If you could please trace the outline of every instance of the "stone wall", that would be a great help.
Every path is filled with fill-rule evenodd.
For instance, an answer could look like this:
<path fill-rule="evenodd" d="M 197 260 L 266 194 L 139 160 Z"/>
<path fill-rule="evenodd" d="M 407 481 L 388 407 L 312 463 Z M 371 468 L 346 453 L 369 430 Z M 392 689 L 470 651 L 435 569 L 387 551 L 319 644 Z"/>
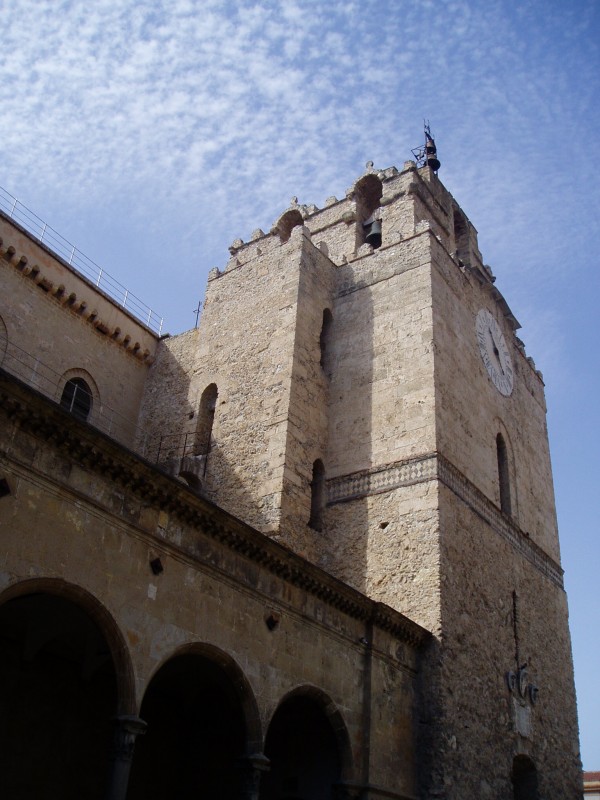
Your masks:
<path fill-rule="evenodd" d="M 258 707 L 258 740 L 247 743 L 260 751 L 271 719 L 280 702 L 291 693 L 303 691 L 326 698 L 325 706 L 347 733 L 350 746 L 342 779 L 350 785 L 370 783 L 398 798 L 414 796 L 416 776 L 414 742 L 416 697 L 415 683 L 425 631 L 388 608 L 371 601 L 204 500 L 178 482 L 155 469 L 3 374 L 0 378 L 0 473 L 11 489 L 0 505 L 0 525 L 5 546 L 0 573 L 0 601 L 33 591 L 57 592 L 88 608 L 92 598 L 119 636 L 121 663 L 130 664 L 134 683 L 120 685 L 120 714 L 137 714 L 152 676 L 174 655 L 208 645 L 238 666 Z M 159 557 L 163 572 L 154 575 L 149 563 Z M 276 626 L 266 625 L 268 617 L 276 618 Z M 371 757 L 367 744 L 372 729 Z"/>
<path fill-rule="evenodd" d="M 84 379 L 92 391 L 93 399 L 90 421 L 101 429 L 131 446 L 136 441 L 138 416 L 146 377 L 157 347 L 157 337 L 26 233 L 0 215 L 0 267 L 2 286 L 0 297 L 0 316 L 5 324 L 7 344 L 2 365 L 54 400 L 60 400 L 65 381 L 76 376 Z"/>

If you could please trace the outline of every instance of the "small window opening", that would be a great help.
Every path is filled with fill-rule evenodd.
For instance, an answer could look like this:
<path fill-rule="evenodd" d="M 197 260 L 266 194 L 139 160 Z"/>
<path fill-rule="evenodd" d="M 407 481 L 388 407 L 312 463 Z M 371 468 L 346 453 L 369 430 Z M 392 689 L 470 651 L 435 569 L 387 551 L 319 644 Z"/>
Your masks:
<path fill-rule="evenodd" d="M 326 360 L 329 343 L 330 333 L 333 317 L 331 311 L 326 308 L 323 312 L 322 326 L 320 336 L 320 365 L 324 370 L 326 367 Z"/>
<path fill-rule="evenodd" d="M 195 440 L 195 455 L 207 455 L 211 452 L 212 439 L 212 435 L 218 392 L 216 384 L 212 383 L 202 392 L 198 413 Z"/>
<path fill-rule="evenodd" d="M 496 438 L 498 471 L 500 496 L 500 507 L 503 512 L 509 515 L 511 514 L 511 501 L 510 482 L 508 458 L 506 445 L 503 436 L 499 433 Z"/>
<path fill-rule="evenodd" d="M 311 487 L 311 509 L 310 513 L 309 526 L 318 532 L 322 531 L 323 525 L 323 514 L 325 502 L 325 471 L 323 463 L 319 458 L 313 464 Z"/>
<path fill-rule="evenodd" d="M 80 378 L 74 378 L 67 381 L 64 387 L 60 401 L 60 405 L 71 413 L 80 420 L 85 421 L 88 419 L 92 406 L 92 397 L 90 389 L 86 382 Z"/>

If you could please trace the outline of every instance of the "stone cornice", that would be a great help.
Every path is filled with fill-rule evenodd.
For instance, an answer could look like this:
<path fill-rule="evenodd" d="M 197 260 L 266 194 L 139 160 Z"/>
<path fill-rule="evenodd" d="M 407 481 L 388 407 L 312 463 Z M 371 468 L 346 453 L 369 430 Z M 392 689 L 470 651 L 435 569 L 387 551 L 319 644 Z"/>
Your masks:
<path fill-rule="evenodd" d="M 558 586 L 563 588 L 563 569 L 551 558 L 524 532 L 449 461 L 439 453 L 430 453 L 417 458 L 413 458 L 380 467 L 330 479 L 327 483 L 329 505 L 344 502 L 389 491 L 401 487 L 436 480 L 444 484 L 475 513 L 550 580 Z"/>
<path fill-rule="evenodd" d="M 175 515 L 185 524 L 236 552 L 285 581 L 311 594 L 331 606 L 359 620 L 371 620 L 381 629 L 414 646 L 422 646 L 430 634 L 420 626 L 389 607 L 372 600 L 276 542 L 196 494 L 179 481 L 165 473 L 90 425 L 80 422 L 62 408 L 0 368 L 0 410 L 20 429 L 44 441 L 81 466 L 102 476 L 123 490 L 136 496 L 146 504 Z"/>
<path fill-rule="evenodd" d="M 35 240 L 27 230 L 8 217 L 0 209 L 0 219 L 15 229 L 31 243 L 32 248 L 40 248 L 73 276 L 71 288 L 67 288 L 66 283 L 59 283 L 49 275 L 39 263 L 31 263 L 31 254 L 18 253 L 14 245 L 0 238 L 0 259 L 11 266 L 21 275 L 29 280 L 62 308 L 77 316 L 88 324 L 99 334 L 113 342 L 134 358 L 149 365 L 153 363 L 155 354 L 135 340 L 151 336 L 158 341 L 156 334 L 133 317 L 127 309 L 116 306 L 114 301 L 100 288 L 96 286 L 83 275 L 74 271 L 66 261 L 42 243 Z M 98 296 L 118 310 L 124 321 L 131 326 L 131 333 L 124 332 L 119 326 L 104 319 L 96 309 L 98 302 Z M 79 288 L 74 292 L 75 284 L 83 288 L 85 293 L 83 297 Z M 143 337 L 139 333 L 143 329 Z"/>

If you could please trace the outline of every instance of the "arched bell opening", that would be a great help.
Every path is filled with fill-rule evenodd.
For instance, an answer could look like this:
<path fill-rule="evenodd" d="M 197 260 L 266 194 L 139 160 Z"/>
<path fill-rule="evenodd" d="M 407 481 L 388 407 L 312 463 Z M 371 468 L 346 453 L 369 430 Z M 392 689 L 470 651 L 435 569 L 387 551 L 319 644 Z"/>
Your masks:
<path fill-rule="evenodd" d="M 366 175 L 355 184 L 353 193 L 356 209 L 356 237 L 355 244 L 356 250 L 366 242 L 376 249 L 382 245 L 382 224 L 379 210 L 383 191 L 382 181 L 374 174 L 370 173 Z"/>
<path fill-rule="evenodd" d="M 282 244 L 288 241 L 295 226 L 304 226 L 304 219 L 300 211 L 296 209 L 290 209 L 282 215 L 276 223 L 276 227 Z"/>
<path fill-rule="evenodd" d="M 331 800 L 334 795 L 334 786 L 347 777 L 350 770 L 350 750 L 348 734 L 340 714 L 335 709 L 329 698 L 317 690 L 309 688 L 299 690 L 282 701 L 272 718 L 266 737 L 265 754 L 270 762 L 270 771 L 263 776 L 261 781 L 260 800 Z"/>
<path fill-rule="evenodd" d="M 102 799 L 106 787 L 115 719 L 120 707 L 119 674 L 112 657 L 111 647 L 100 625 L 84 607 L 65 595 L 36 591 L 15 596 L 0 605 L 0 708 L 0 749 L 3 765 L 0 771 L 0 796 L 24 798 L 59 797 L 63 800 Z"/>
<path fill-rule="evenodd" d="M 524 755 L 519 755 L 514 758 L 512 770 L 513 796 L 515 800 L 539 800 L 538 781 L 537 770 L 532 760 L 528 757 Z"/>
<path fill-rule="evenodd" d="M 222 800 L 239 800 L 242 776 L 240 765 L 242 759 L 260 748 L 260 734 L 257 730 L 258 716 L 255 703 L 243 674 L 227 656 L 208 646 L 201 646 L 173 657 L 162 666 L 151 680 L 143 700 L 140 715 L 148 726 L 146 734 L 137 741 L 129 785 L 128 800 L 171 800 L 177 798 L 213 797 Z"/>

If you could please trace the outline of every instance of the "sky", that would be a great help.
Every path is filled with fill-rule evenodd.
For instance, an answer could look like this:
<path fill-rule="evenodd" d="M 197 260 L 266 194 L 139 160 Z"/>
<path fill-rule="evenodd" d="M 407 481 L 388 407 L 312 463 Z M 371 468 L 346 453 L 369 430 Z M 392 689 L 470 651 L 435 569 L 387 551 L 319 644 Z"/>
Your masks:
<path fill-rule="evenodd" d="M 429 120 L 442 166 L 439 175 L 477 229 L 483 257 L 522 328 L 519 335 L 544 376 L 563 563 L 569 603 L 584 769 L 600 771 L 600 488 L 600 341 L 597 307 L 600 294 L 600 204 L 596 173 L 600 158 L 600 3 L 596 0 L 312 0 L 66 0 L 4 0 L 0 7 L 0 185 L 162 316 L 170 334 L 192 328 L 210 268 L 226 266 L 229 245 L 238 237 L 247 242 L 258 227 L 267 232 L 293 198 L 322 207 L 331 195 L 341 198 L 372 160 L 377 169 L 402 165 L 423 141 L 423 119 Z"/>

